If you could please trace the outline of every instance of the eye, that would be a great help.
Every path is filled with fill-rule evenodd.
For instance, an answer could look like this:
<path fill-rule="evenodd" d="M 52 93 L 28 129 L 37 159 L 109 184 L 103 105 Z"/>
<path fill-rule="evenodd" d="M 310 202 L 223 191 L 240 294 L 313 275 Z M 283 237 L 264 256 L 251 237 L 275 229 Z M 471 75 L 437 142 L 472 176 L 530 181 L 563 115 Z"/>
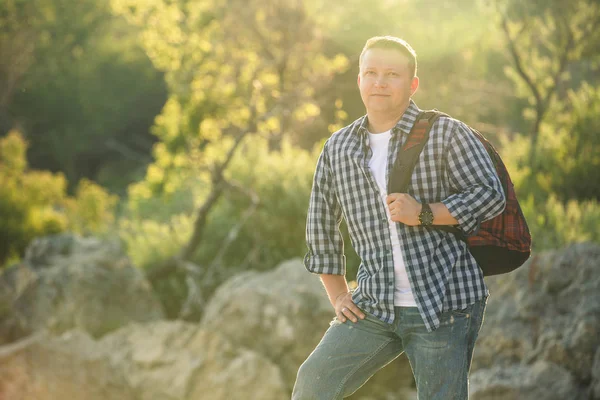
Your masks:
<path fill-rule="evenodd" d="M 366 70 L 365 75 L 374 75 L 374 71 L 370 70 L 368 71 L 367 72 Z"/>
<path fill-rule="evenodd" d="M 387 75 L 392 76 L 398 76 L 398 73 L 394 71 L 391 71 L 387 73 L 389 74 Z"/>

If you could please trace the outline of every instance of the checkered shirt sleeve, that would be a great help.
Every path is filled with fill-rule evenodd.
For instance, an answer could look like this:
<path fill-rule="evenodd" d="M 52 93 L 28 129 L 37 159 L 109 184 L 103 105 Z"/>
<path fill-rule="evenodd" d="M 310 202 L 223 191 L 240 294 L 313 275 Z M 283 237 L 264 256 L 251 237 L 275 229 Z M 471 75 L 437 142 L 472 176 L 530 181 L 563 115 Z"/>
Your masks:
<path fill-rule="evenodd" d="M 345 260 L 343 239 L 339 229 L 342 217 L 342 210 L 335 194 L 326 143 L 318 159 L 313 181 L 313 187 L 310 199 L 306 227 L 306 238 L 308 250 L 305 256 L 304 263 L 307 269 L 312 273 L 345 275 L 346 260 Z"/>
<path fill-rule="evenodd" d="M 441 201 L 448 209 L 450 213 L 459 223 L 458 227 L 468 236 L 476 234 L 482 222 L 492 218 L 503 211 L 505 204 L 504 193 L 491 160 L 482 144 L 470 131 L 464 124 L 455 120 L 453 132 L 448 148 L 447 167 L 450 190 L 453 194 Z"/>

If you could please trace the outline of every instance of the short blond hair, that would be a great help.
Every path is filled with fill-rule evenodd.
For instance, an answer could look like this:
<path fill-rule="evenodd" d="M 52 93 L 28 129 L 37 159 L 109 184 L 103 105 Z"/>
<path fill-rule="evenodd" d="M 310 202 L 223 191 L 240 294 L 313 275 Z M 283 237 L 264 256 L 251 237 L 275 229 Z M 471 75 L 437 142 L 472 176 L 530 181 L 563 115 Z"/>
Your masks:
<path fill-rule="evenodd" d="M 408 66 L 413 78 L 417 73 L 417 58 L 415 50 L 404 40 L 397 37 L 389 36 L 376 36 L 367 40 L 367 41 L 360 55 L 359 62 L 359 68 L 362 63 L 363 58 L 366 51 L 373 48 L 388 49 L 396 50 L 408 58 L 409 61 Z"/>

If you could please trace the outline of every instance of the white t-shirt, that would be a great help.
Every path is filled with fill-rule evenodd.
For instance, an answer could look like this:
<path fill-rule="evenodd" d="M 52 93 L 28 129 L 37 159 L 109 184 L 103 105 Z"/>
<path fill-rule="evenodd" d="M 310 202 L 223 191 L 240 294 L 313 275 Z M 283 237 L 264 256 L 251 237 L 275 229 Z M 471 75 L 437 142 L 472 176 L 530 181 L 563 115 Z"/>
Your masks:
<path fill-rule="evenodd" d="M 369 168 L 380 190 L 380 197 L 385 208 L 389 223 L 394 263 L 395 279 L 394 306 L 414 307 L 418 306 L 414 298 L 408 278 L 400 244 L 400 239 L 396 227 L 396 223 L 392 221 L 386 202 L 387 192 L 387 184 L 386 175 L 389 144 L 391 136 L 391 130 L 385 132 L 376 134 L 368 133 L 369 137 L 369 144 L 373 153 L 369 163 Z"/>

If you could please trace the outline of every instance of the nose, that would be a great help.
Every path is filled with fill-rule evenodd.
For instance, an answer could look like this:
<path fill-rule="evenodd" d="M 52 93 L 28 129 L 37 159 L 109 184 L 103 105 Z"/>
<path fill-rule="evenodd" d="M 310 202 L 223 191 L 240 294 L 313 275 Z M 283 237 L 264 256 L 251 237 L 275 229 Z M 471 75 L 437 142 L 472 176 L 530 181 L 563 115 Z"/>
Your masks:
<path fill-rule="evenodd" d="M 384 87 L 387 85 L 387 81 L 385 77 L 386 76 L 378 76 L 375 81 L 375 85 L 379 87 Z"/>

